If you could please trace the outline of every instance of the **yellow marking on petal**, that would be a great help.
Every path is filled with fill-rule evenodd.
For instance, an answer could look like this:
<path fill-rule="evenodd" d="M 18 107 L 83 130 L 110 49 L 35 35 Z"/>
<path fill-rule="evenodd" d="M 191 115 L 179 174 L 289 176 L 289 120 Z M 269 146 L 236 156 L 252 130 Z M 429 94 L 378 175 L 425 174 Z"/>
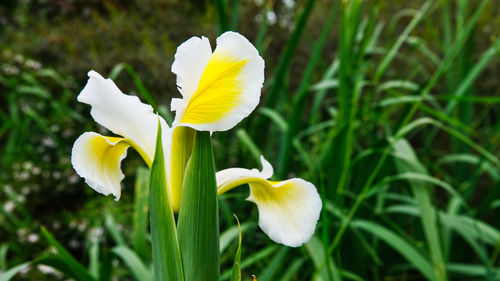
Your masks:
<path fill-rule="evenodd" d="M 110 142 L 113 143 L 119 142 L 122 143 L 127 144 L 133 147 L 140 155 L 148 166 L 149 167 L 151 167 L 152 163 L 152 159 L 150 159 L 146 153 L 136 144 L 131 140 L 127 138 L 126 138 L 103 136 L 105 138 Z"/>
<path fill-rule="evenodd" d="M 110 172 L 114 172 L 117 168 L 117 163 L 119 163 L 121 157 L 124 152 L 130 145 L 125 142 L 123 138 L 113 137 L 95 137 L 91 139 L 89 144 L 91 148 L 92 156 L 101 159 L 97 162 L 99 166 L 98 169 L 102 171 Z M 108 143 L 109 140 L 112 144 Z"/>
<path fill-rule="evenodd" d="M 257 204 L 261 208 L 265 208 L 289 223 L 294 226 L 294 229 L 299 229 L 302 227 L 297 224 L 301 222 L 295 219 L 297 216 L 296 211 L 301 209 L 303 206 L 297 204 L 301 202 L 301 198 L 307 197 L 301 186 L 291 181 L 290 181 L 277 187 L 275 184 L 280 184 L 283 182 L 275 182 L 264 180 L 259 182 L 250 182 L 251 194 L 248 200 Z"/>
<path fill-rule="evenodd" d="M 200 124 L 207 123 L 212 123 L 218 121 L 231 112 L 231 110 L 241 102 L 242 84 L 241 71 L 246 64 L 248 60 L 240 60 L 229 55 L 225 54 L 213 54 L 206 67 L 201 77 L 196 91 L 189 101 L 180 123 Z"/>
<path fill-rule="evenodd" d="M 294 188 L 293 183 L 290 182 L 277 187 L 272 185 L 281 183 L 264 180 L 257 182 L 251 182 L 249 183 L 252 190 L 251 197 L 252 201 L 254 201 L 265 204 L 268 203 L 277 204 L 275 203 L 284 204 L 294 201 L 296 201 L 292 199 L 297 196 L 296 192 L 296 188 Z"/>
<path fill-rule="evenodd" d="M 170 176 L 170 186 L 169 184 L 172 207 L 175 212 L 179 210 L 181 201 L 182 189 L 185 172 L 187 164 L 192 152 L 195 130 L 191 128 L 181 126 L 174 129 L 172 137 L 171 158 L 170 167 L 171 171 Z"/>
<path fill-rule="evenodd" d="M 268 181 L 258 177 L 244 177 L 242 178 L 233 180 L 227 183 L 223 184 L 219 186 L 217 191 L 219 195 L 223 194 L 228 191 L 236 187 L 253 182 L 263 181 L 266 182 Z"/>

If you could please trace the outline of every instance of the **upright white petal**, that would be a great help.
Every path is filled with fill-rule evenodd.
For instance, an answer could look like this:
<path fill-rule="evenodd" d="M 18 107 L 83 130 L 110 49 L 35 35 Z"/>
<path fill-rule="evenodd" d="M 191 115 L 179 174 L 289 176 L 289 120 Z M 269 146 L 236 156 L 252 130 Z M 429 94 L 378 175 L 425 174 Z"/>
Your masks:
<path fill-rule="evenodd" d="M 85 178 L 85 182 L 96 191 L 105 195 L 113 194 L 116 200 L 120 199 L 121 191 L 121 187 L 120 183 L 124 176 L 121 170 L 121 162 L 126 156 L 129 145 L 122 138 L 106 137 L 93 132 L 86 132 L 76 140 L 72 149 L 71 158 L 71 162 L 75 170 L 81 177 Z"/>
<path fill-rule="evenodd" d="M 198 50 L 196 57 L 200 58 L 197 65 L 193 64 L 193 60 L 182 59 L 177 62 L 178 55 L 171 70 L 178 75 L 178 82 L 183 98 L 173 100 L 171 106 L 176 113 L 175 125 L 188 126 L 201 131 L 224 131 L 233 127 L 252 112 L 259 103 L 262 85 L 264 80 L 264 62 L 255 48 L 246 38 L 236 32 L 226 32 L 217 38 L 217 45 L 214 53 L 209 56 L 207 62 L 207 39 L 192 38 L 181 45 L 178 50 L 179 59 Z M 179 70 L 196 69 L 191 74 Z M 204 68 L 200 76 L 200 68 Z"/>
<path fill-rule="evenodd" d="M 297 247 L 308 241 L 314 233 L 315 229 L 322 207 L 322 203 L 315 186 L 311 183 L 299 178 L 295 178 L 284 181 L 269 181 L 268 178 L 272 176 L 272 166 L 262 156 L 261 158 L 263 169 L 261 172 L 255 169 L 250 170 L 241 168 L 232 168 L 220 171 L 216 174 L 216 178 L 218 187 L 218 193 L 221 194 L 237 186 L 245 184 L 249 184 L 251 191 L 248 200 L 256 204 L 259 211 L 259 225 L 264 232 L 274 241 L 292 247 Z"/>
<path fill-rule="evenodd" d="M 187 104 L 183 101 L 188 101 L 196 90 L 198 86 L 201 77 L 212 55 L 212 51 L 209 40 L 205 37 L 191 37 L 177 48 L 171 70 L 177 77 L 177 85 L 179 90 L 182 95 L 182 99 L 174 98 L 171 102 L 171 110 L 176 112 L 176 118 L 175 123 L 179 122 L 184 113 L 185 108 Z"/>
<path fill-rule="evenodd" d="M 127 138 L 134 147 L 149 164 L 153 161 L 158 118 L 151 106 L 140 102 L 139 97 L 128 95 L 122 93 L 111 79 L 104 79 L 101 75 L 94 71 L 88 73 L 89 79 L 86 85 L 78 97 L 78 101 L 91 105 L 91 114 L 94 120 L 114 133 Z M 160 117 L 161 122 L 164 127 L 168 127 L 165 121 Z"/>

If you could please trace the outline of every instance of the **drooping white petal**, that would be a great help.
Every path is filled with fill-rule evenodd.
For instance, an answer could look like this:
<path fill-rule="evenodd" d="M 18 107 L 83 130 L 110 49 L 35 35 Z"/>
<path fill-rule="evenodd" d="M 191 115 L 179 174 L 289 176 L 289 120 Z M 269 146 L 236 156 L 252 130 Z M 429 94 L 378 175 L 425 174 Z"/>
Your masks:
<path fill-rule="evenodd" d="M 116 200 L 120 199 L 121 191 L 121 187 L 120 183 L 124 176 L 121 170 L 121 161 L 127 156 L 127 150 L 130 145 L 121 138 L 108 137 L 92 132 L 86 132 L 79 137 L 75 142 L 72 149 L 71 158 L 71 162 L 75 170 L 80 176 L 84 178 L 87 184 L 96 191 L 105 195 L 113 194 Z"/>
<path fill-rule="evenodd" d="M 260 173 L 262 177 L 262 178 L 267 179 L 271 178 L 273 175 L 274 170 L 273 169 L 272 165 L 261 155 L 260 160 L 261 160 L 262 170 Z"/>
<path fill-rule="evenodd" d="M 91 105 L 91 114 L 94 120 L 114 133 L 122 136 L 128 139 L 133 146 L 138 151 L 149 165 L 152 161 L 154 154 L 158 117 L 154 112 L 151 106 L 141 102 L 138 97 L 124 94 L 122 93 L 111 79 L 104 79 L 101 75 L 94 71 L 88 73 L 89 79 L 86 85 L 78 97 L 78 101 Z M 160 121 L 163 127 L 168 127 L 165 121 L 160 116 Z"/>
<path fill-rule="evenodd" d="M 206 52 L 199 56 L 204 58 L 198 64 L 204 68 L 200 77 L 198 71 L 194 71 L 192 76 L 182 75 L 182 85 L 177 85 L 182 88 L 183 100 L 172 100 L 172 109 L 176 111 L 175 125 L 188 126 L 201 131 L 224 131 L 233 127 L 252 112 L 258 104 L 260 99 L 260 93 L 264 79 L 264 62 L 255 48 L 246 38 L 236 32 L 226 32 L 217 38 L 217 47 L 206 62 Z M 196 83 L 196 87 L 187 87 L 190 91 L 195 90 L 190 96 L 185 89 L 188 81 Z M 194 42 L 192 38 L 181 46 L 185 50 L 184 44 L 194 49 Z M 177 64 L 174 73 L 181 73 Z M 197 43 L 198 49 L 200 45 L 205 46 L 205 43 Z M 204 42 L 205 38 L 197 40 Z M 204 51 L 209 48 L 203 47 Z"/>
<path fill-rule="evenodd" d="M 250 182 L 251 192 L 248 200 L 253 202 L 257 205 L 259 212 L 259 227 L 274 241 L 292 247 L 297 247 L 308 241 L 314 233 L 315 229 L 322 207 L 322 203 L 314 185 L 311 183 L 299 178 L 295 178 L 289 180 L 278 182 L 267 181 L 263 180 Z"/>
<path fill-rule="evenodd" d="M 262 156 L 261 158 L 263 169 L 259 171 L 255 169 L 250 170 L 241 168 L 232 168 L 220 171 L 216 174 L 216 178 L 218 187 L 218 193 L 221 194 L 237 186 L 248 183 L 251 189 L 251 193 L 248 200 L 256 204 L 259 211 L 259 225 L 264 232 L 274 241 L 292 247 L 297 247 L 308 241 L 314 233 L 315 229 L 322 207 L 322 203 L 315 186 L 311 183 L 299 178 L 294 178 L 289 180 L 277 182 L 267 180 L 272 174 L 272 166 Z"/>

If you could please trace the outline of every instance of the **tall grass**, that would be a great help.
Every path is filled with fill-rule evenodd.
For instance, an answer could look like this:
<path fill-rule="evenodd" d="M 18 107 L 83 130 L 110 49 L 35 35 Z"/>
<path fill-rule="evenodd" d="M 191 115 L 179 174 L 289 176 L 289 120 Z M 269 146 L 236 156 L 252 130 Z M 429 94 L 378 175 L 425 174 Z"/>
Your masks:
<path fill-rule="evenodd" d="M 314 237 L 300 249 L 291 249 L 274 244 L 261 233 L 256 224 L 258 213 L 244 201 L 248 191 L 243 190 L 219 198 L 221 234 L 220 248 L 221 280 L 231 280 L 235 264 L 242 270 L 242 280 L 250 280 L 253 273 L 259 281 L 334 280 L 500 280 L 500 223 L 496 220 L 500 206 L 500 135 L 498 83 L 489 69 L 500 57 L 500 37 L 494 36 L 486 43 L 477 36 L 484 23 L 481 19 L 495 4 L 491 1 L 432 1 L 418 1 L 414 8 L 403 9 L 386 18 L 379 16 L 388 4 L 361 0 L 324 2 L 308 0 L 298 2 L 286 45 L 282 46 L 276 65 L 266 64 L 267 80 L 258 114 L 246 121 L 229 136 L 214 135 L 214 152 L 217 170 L 234 164 L 253 169 L 263 153 L 277 168 L 275 179 L 280 180 L 298 175 L 315 183 L 323 201 L 323 211 Z M 90 239 L 83 258 L 71 253 L 45 229 L 40 233 L 57 252 L 47 252 L 30 262 L 11 261 L 13 241 L 0 245 L 0 281 L 9 280 L 24 268 L 38 264 L 49 265 L 78 280 L 111 280 L 112 275 L 137 280 L 152 280 L 150 238 L 147 232 L 148 173 L 139 167 L 136 177 L 130 234 L 118 227 L 117 213 L 108 214 L 105 220 L 96 220 L 95 224 L 103 227 L 110 242 Z M 9 143 L 24 139 L 22 128 L 27 124 L 36 124 L 42 131 L 46 131 L 45 117 L 19 114 L 18 96 L 27 91 L 43 99 L 47 96 L 39 82 L 33 88 L 9 87 L 7 109 L 0 107 L 0 136 L 4 142 L 2 163 L 11 163 L 15 146 Z M 218 32 L 240 29 L 245 10 L 243 1 L 221 1 L 214 3 Z M 149 101 L 168 121 L 171 116 L 165 105 L 158 105 L 131 65 L 119 64 L 110 73 L 111 77 L 130 75 L 142 100 Z M 262 21 L 253 35 L 255 45 L 267 61 L 273 61 L 263 42 L 274 40 L 266 14 L 277 7 L 273 2 L 265 2 L 259 9 Z M 29 221 L 30 214 L 20 205 L 14 214 L 2 213 L 7 219 L 0 222 L 11 233 Z M 308 57 L 300 72 L 294 68 L 299 51 L 305 49 Z M 316 13 L 323 13 L 322 26 L 317 26 Z M 235 223 L 233 211 L 241 222 L 241 232 Z M 78 114 L 71 113 L 76 122 L 83 122 Z M 240 154 L 239 163 L 228 155 Z M 3 85 L 13 84 L 1 75 Z M 316 30 L 315 37 L 307 31 Z"/>

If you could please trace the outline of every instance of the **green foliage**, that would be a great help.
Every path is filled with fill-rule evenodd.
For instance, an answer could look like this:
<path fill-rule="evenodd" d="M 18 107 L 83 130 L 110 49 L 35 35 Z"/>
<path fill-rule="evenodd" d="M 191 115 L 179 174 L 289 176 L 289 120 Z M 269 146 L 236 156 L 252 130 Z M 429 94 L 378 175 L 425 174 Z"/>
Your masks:
<path fill-rule="evenodd" d="M 2 62 L 0 68 L 0 224 L 0 280 L 56 280 L 68 278 L 79 280 L 151 280 L 160 270 L 153 262 L 156 250 L 171 255 L 174 267 L 188 264 L 192 272 L 205 270 L 192 266 L 202 259 L 212 262 L 211 280 L 217 279 L 220 261 L 220 279 L 249 281 L 254 274 L 259 281 L 332 280 L 498 280 L 500 276 L 500 235 L 498 217 L 500 210 L 500 139 L 498 70 L 500 53 L 499 19 L 493 1 L 312 1 L 220 1 L 204 4 L 161 1 L 147 8 L 141 1 L 94 3 L 72 2 L 79 12 L 54 12 L 54 5 L 20 4 L 11 7 L 13 15 L 2 35 Z M 69 164 L 69 151 L 78 134 L 94 127 L 81 116 L 85 108 L 74 101 L 85 80 L 84 74 L 88 69 L 111 70 L 109 76 L 125 84 L 124 91 L 136 93 L 171 122 L 168 99 L 178 95 L 169 69 L 177 44 L 194 35 L 206 35 L 213 43 L 217 32 L 236 29 L 253 41 L 266 62 L 266 79 L 259 109 L 230 134 L 213 134 L 215 166 L 219 169 L 233 167 L 258 168 L 261 153 L 277 168 L 276 181 L 297 176 L 313 182 L 321 193 L 324 209 L 314 237 L 300 249 L 290 249 L 273 244 L 257 226 L 258 211 L 243 199 L 248 195 L 243 187 L 218 199 L 222 217 L 217 223 L 217 205 L 199 206 L 194 191 L 184 203 L 192 206 L 179 215 L 179 232 L 194 235 L 192 217 L 206 216 L 220 225 L 221 235 L 214 233 L 181 241 L 180 248 L 203 247 L 204 251 L 188 257 L 155 245 L 167 242 L 175 249 L 175 239 L 170 236 L 154 237 L 148 233 L 148 214 L 163 217 L 175 229 L 172 211 L 147 210 L 148 202 L 166 204 L 166 181 L 160 177 L 161 160 L 153 166 L 154 186 L 148 186 L 148 174 L 129 159 L 124 173 L 135 174 L 136 182 L 124 181 L 124 195 L 119 204 L 98 196 L 76 180 Z M 207 136 L 200 136 L 204 158 L 190 163 L 189 174 L 197 173 L 195 166 L 206 165 L 213 171 Z M 60 277 L 39 272 L 38 264 L 56 268 Z M 207 173 L 206 195 L 214 197 L 213 179 Z M 235 225 L 231 213 L 238 212 L 241 228 Z M 32 233 L 46 238 L 29 243 Z M 189 185 L 194 189 L 202 186 L 191 177 Z M 20 54 L 41 58 L 41 64 L 26 58 Z M 152 216 L 151 227 L 157 227 L 160 219 Z M 42 224 L 52 233 L 38 231 Z"/>

